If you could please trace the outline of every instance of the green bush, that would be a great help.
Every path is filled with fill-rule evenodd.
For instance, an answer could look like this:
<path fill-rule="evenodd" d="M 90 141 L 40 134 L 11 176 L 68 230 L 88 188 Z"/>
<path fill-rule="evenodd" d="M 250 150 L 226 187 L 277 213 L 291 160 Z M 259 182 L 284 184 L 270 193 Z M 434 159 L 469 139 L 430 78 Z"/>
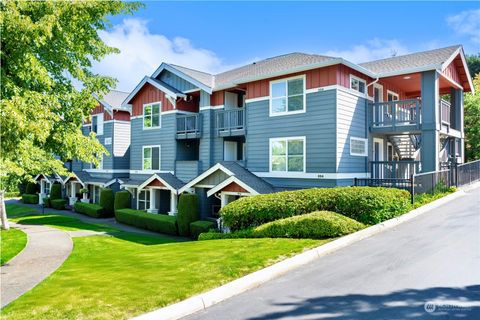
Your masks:
<path fill-rule="evenodd" d="M 60 210 L 64 210 L 67 203 L 67 201 L 63 199 L 50 199 L 51 207 L 54 209 Z"/>
<path fill-rule="evenodd" d="M 189 194 L 185 193 L 180 195 L 178 206 L 177 220 L 178 226 L 179 235 L 184 236 L 190 236 L 190 225 L 191 223 L 200 219 L 199 213 L 198 196 L 195 194 Z"/>
<path fill-rule="evenodd" d="M 198 237 L 198 240 L 210 240 L 225 239 L 229 239 L 250 238 L 254 238 L 255 236 L 253 233 L 252 229 L 243 229 L 245 230 L 241 230 L 229 233 L 222 233 L 218 231 L 210 231 L 205 233 L 201 233 Z"/>
<path fill-rule="evenodd" d="M 114 198 L 114 212 L 115 212 L 120 209 L 130 208 L 131 204 L 130 193 L 127 191 L 118 191 L 120 192 L 116 192 Z"/>
<path fill-rule="evenodd" d="M 18 192 L 5 192 L 4 195 L 5 198 L 14 198 L 19 197 L 22 195 Z"/>
<path fill-rule="evenodd" d="M 61 184 L 57 183 L 53 183 L 50 190 L 50 199 L 53 200 L 62 199 L 62 192 L 61 188 L 62 188 Z"/>
<path fill-rule="evenodd" d="M 317 211 L 308 214 L 290 217 L 270 222 L 254 228 L 252 232 L 254 237 L 285 238 L 305 238 L 318 239 L 338 237 L 352 233 L 365 228 L 365 225 L 352 219 L 337 213 L 326 211 Z"/>
<path fill-rule="evenodd" d="M 200 220 L 198 221 L 192 222 L 190 225 L 190 234 L 193 239 L 198 239 L 199 235 L 202 233 L 208 232 L 212 229 L 216 229 L 216 223 L 215 223 L 211 221 Z"/>
<path fill-rule="evenodd" d="M 22 197 L 22 202 L 26 204 L 38 204 L 39 202 L 39 195 L 37 194 L 23 194 Z"/>
<path fill-rule="evenodd" d="M 79 202 L 74 203 L 74 208 L 75 212 L 76 212 L 88 215 L 92 217 L 99 218 L 103 217 L 103 209 L 100 205 L 96 204 Z"/>
<path fill-rule="evenodd" d="M 113 216 L 114 214 L 114 194 L 112 189 L 108 188 L 102 188 L 100 192 L 100 197 L 99 202 L 100 206 L 104 209 L 104 215 L 107 216 Z"/>
<path fill-rule="evenodd" d="M 43 200 L 43 205 L 48 208 L 52 207 L 51 206 L 51 200 L 49 196 L 45 197 L 41 200 Z"/>
<path fill-rule="evenodd" d="M 220 213 L 226 226 L 233 231 L 254 227 L 276 220 L 317 211 L 333 211 L 344 215 L 366 224 L 372 224 L 380 222 L 407 212 L 410 208 L 410 196 L 407 191 L 393 188 L 369 187 L 339 187 L 337 188 L 319 188 L 274 193 L 242 198 L 229 204 L 221 209 Z"/>
<path fill-rule="evenodd" d="M 130 209 L 120 209 L 115 212 L 116 218 L 119 222 L 145 229 L 161 233 L 176 235 L 178 234 L 177 223 L 177 219 L 175 216 L 171 216 L 159 214 L 154 214 L 143 212 L 145 211 Z"/>
<path fill-rule="evenodd" d="M 26 187 L 25 193 L 28 194 L 35 194 L 37 191 L 37 185 L 35 183 L 29 182 Z"/>

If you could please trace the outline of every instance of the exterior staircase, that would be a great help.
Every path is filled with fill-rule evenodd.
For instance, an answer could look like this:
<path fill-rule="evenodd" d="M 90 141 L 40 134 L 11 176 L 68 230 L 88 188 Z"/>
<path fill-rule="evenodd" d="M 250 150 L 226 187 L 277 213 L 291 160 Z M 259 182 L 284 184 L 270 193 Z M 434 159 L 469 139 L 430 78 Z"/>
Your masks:
<path fill-rule="evenodd" d="M 417 152 L 420 148 L 421 136 L 412 134 L 410 135 L 399 135 L 389 136 L 388 139 L 393 146 L 400 160 L 414 160 Z"/>

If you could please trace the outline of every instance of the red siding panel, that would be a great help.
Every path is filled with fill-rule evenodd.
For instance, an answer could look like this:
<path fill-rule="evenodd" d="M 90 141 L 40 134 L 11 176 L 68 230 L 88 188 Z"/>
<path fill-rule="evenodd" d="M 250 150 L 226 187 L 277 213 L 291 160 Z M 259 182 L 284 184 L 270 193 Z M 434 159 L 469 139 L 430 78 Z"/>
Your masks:
<path fill-rule="evenodd" d="M 237 183 L 233 182 L 232 182 L 221 190 L 222 191 L 236 192 L 249 193 L 249 192 L 239 185 Z"/>
<path fill-rule="evenodd" d="M 172 104 L 168 100 L 163 92 L 148 83 L 146 83 L 143 87 L 135 96 L 131 101 L 132 107 L 132 116 L 138 116 L 143 114 L 143 105 L 148 103 L 157 102 L 162 102 L 162 111 L 166 111 L 174 109 Z"/>
<path fill-rule="evenodd" d="M 121 111 L 115 110 L 114 113 L 114 119 L 117 120 L 126 121 L 130 121 L 130 116 L 129 112 L 125 111 Z"/>
<path fill-rule="evenodd" d="M 165 187 L 163 183 L 157 179 L 154 179 L 153 181 L 148 184 L 148 186 L 154 186 L 161 187 Z"/>
<path fill-rule="evenodd" d="M 224 105 L 224 92 L 222 89 L 221 91 L 217 91 L 212 93 L 211 98 L 211 105 L 214 106 Z"/>

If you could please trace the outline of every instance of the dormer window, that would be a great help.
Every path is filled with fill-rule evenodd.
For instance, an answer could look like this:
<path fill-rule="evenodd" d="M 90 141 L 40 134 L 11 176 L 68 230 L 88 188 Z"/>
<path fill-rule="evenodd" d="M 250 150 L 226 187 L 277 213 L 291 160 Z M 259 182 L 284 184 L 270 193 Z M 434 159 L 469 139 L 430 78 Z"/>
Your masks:
<path fill-rule="evenodd" d="M 272 81 L 270 83 L 270 116 L 293 114 L 305 112 L 305 76 L 291 78 Z"/>
<path fill-rule="evenodd" d="M 350 75 L 350 89 L 357 91 L 363 94 L 367 93 L 366 92 L 366 81 L 362 79 L 352 75 Z"/>

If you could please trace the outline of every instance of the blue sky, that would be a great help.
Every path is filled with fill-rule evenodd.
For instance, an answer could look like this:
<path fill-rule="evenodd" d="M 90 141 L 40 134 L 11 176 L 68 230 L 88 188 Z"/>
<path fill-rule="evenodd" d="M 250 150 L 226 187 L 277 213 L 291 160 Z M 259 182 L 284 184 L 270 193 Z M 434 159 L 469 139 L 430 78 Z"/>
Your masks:
<path fill-rule="evenodd" d="M 398 55 L 456 44 L 463 44 L 467 54 L 480 53 L 480 2 L 158 2 L 145 2 L 146 7 L 133 15 L 112 18 L 114 27 L 100 35 L 109 44 L 117 47 L 123 52 L 119 55 L 107 58 L 95 67 L 97 71 L 115 76 L 119 79 L 118 89 L 129 90 L 146 74 L 150 75 L 162 61 L 176 63 L 211 72 L 218 72 L 260 59 L 294 51 L 341 56 L 354 62 L 360 62 L 388 57 L 394 53 Z"/>

